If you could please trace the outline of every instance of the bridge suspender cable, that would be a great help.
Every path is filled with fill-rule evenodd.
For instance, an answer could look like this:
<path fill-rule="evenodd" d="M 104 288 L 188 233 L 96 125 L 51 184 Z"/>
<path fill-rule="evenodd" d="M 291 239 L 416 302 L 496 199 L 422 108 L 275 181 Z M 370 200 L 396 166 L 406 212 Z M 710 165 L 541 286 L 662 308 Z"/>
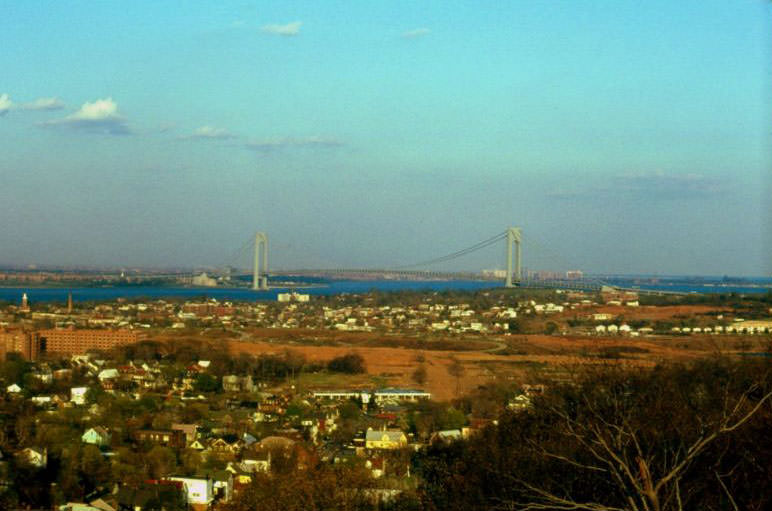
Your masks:
<path fill-rule="evenodd" d="M 466 248 L 457 251 L 440 257 L 412 264 L 396 266 L 389 268 L 391 270 L 400 270 L 424 266 L 429 266 L 435 264 L 452 260 L 469 254 L 485 248 L 502 240 L 507 238 L 507 232 L 504 231 L 489 238 Z"/>

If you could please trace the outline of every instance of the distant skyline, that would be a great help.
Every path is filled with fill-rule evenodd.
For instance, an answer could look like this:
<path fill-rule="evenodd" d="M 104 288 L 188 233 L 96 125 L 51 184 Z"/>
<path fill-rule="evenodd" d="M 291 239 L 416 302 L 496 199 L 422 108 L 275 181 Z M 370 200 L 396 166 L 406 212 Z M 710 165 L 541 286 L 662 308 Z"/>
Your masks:
<path fill-rule="evenodd" d="M 5 6 L 0 55 L 0 265 L 183 267 L 234 264 L 233 255 L 258 230 L 269 234 L 271 267 L 389 267 L 429 259 L 472 245 L 514 225 L 524 228 L 524 266 L 535 269 L 580 269 L 590 273 L 770 275 L 772 268 L 772 2 L 765 1 L 427 2 L 403 1 L 239 2 L 10 2 Z M 503 243 L 438 269 L 503 268 Z"/>

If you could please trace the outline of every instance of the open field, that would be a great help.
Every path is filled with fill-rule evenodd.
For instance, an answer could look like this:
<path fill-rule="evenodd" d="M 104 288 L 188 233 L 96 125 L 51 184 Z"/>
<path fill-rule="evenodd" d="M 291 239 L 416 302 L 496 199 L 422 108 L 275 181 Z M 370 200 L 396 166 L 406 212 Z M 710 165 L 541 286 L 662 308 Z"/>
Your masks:
<path fill-rule="evenodd" d="M 491 380 L 507 380 L 536 383 L 546 373 L 567 375 L 581 366 L 591 364 L 610 364 L 631 367 L 651 366 L 661 361 L 686 361 L 721 353 L 736 353 L 740 351 L 757 351 L 766 347 L 769 341 L 766 337 L 700 336 L 663 336 L 639 338 L 613 337 L 579 337 L 534 335 L 452 338 L 452 342 L 465 344 L 465 350 L 432 349 L 444 345 L 443 340 L 424 342 L 414 338 L 403 338 L 401 347 L 371 346 L 373 334 L 334 332 L 313 332 L 330 342 L 316 345 L 301 342 L 297 332 L 281 329 L 266 329 L 238 339 L 223 339 L 232 354 L 246 353 L 255 355 L 290 351 L 302 354 L 310 361 L 324 361 L 354 351 L 365 359 L 368 374 L 364 376 L 309 376 L 300 381 L 303 386 L 328 388 L 361 385 L 386 384 L 397 386 L 416 386 L 411 377 L 422 356 L 427 372 L 427 383 L 423 386 L 439 400 L 455 398 L 457 382 L 461 394 Z M 456 359 L 464 366 L 464 374 L 458 381 L 449 374 L 448 368 Z"/>

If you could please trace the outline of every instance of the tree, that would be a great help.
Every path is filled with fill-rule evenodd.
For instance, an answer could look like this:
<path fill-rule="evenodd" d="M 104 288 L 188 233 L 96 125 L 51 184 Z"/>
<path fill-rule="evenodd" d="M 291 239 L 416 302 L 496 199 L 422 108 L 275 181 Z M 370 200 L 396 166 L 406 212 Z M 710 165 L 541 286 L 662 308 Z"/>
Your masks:
<path fill-rule="evenodd" d="M 421 364 L 414 370 L 411 376 L 412 379 L 417 385 L 422 386 L 426 383 L 427 379 L 427 371 L 425 365 Z"/>
<path fill-rule="evenodd" d="M 151 478 L 159 479 L 171 473 L 176 467 L 176 457 L 174 451 L 168 447 L 160 446 L 154 446 L 145 456 L 145 461 L 149 469 Z"/>
<path fill-rule="evenodd" d="M 216 377 L 207 373 L 198 374 L 193 384 L 194 389 L 199 392 L 218 392 L 221 388 L 220 384 L 220 380 Z"/>
<path fill-rule="evenodd" d="M 772 498 L 755 490 L 772 484 L 772 468 L 756 461 L 772 454 L 772 443 L 765 431 L 772 416 L 772 374 L 766 364 L 718 360 L 686 366 L 661 366 L 649 371 L 606 368 L 590 371 L 571 384 L 555 385 L 546 395 L 535 398 L 531 410 L 503 415 L 497 428 L 487 428 L 468 443 L 431 447 L 419 464 L 425 482 L 424 493 L 438 509 L 567 509 L 593 511 L 663 511 L 689 509 L 770 509 Z"/>
<path fill-rule="evenodd" d="M 455 357 L 451 357 L 451 362 L 447 369 L 449 375 L 456 379 L 456 396 L 458 397 L 460 390 L 460 378 L 464 375 L 465 371 L 463 364 Z"/>
<path fill-rule="evenodd" d="M 334 358 L 328 362 L 328 368 L 330 371 L 350 374 L 360 374 L 366 372 L 365 363 L 363 357 L 357 353 L 348 353 L 348 354 Z"/>

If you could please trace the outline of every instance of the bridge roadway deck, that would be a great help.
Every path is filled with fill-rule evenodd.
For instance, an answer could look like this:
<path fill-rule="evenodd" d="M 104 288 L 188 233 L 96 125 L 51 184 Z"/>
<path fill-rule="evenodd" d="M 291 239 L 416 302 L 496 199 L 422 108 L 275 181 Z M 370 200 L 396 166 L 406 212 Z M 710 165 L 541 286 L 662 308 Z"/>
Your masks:
<path fill-rule="evenodd" d="M 491 280 L 481 278 L 480 273 L 465 272 L 375 269 L 303 269 L 299 270 L 275 270 L 270 272 L 268 276 L 277 277 L 305 276 L 322 277 L 342 277 L 349 275 L 361 277 L 366 276 L 371 276 L 375 279 L 386 276 L 422 277 L 440 279 L 481 280 Z M 597 280 L 569 279 L 521 279 L 516 287 L 535 289 L 563 289 L 580 291 L 599 292 L 604 286 L 617 291 L 625 291 L 634 292 L 640 295 L 672 295 L 676 296 L 689 294 L 684 292 L 621 287 L 609 285 Z M 182 278 L 190 278 L 200 273 L 196 272 L 178 272 L 180 273 L 138 274 L 129 274 L 131 278 L 165 279 Z M 252 273 L 231 273 L 232 278 L 251 277 Z"/>

